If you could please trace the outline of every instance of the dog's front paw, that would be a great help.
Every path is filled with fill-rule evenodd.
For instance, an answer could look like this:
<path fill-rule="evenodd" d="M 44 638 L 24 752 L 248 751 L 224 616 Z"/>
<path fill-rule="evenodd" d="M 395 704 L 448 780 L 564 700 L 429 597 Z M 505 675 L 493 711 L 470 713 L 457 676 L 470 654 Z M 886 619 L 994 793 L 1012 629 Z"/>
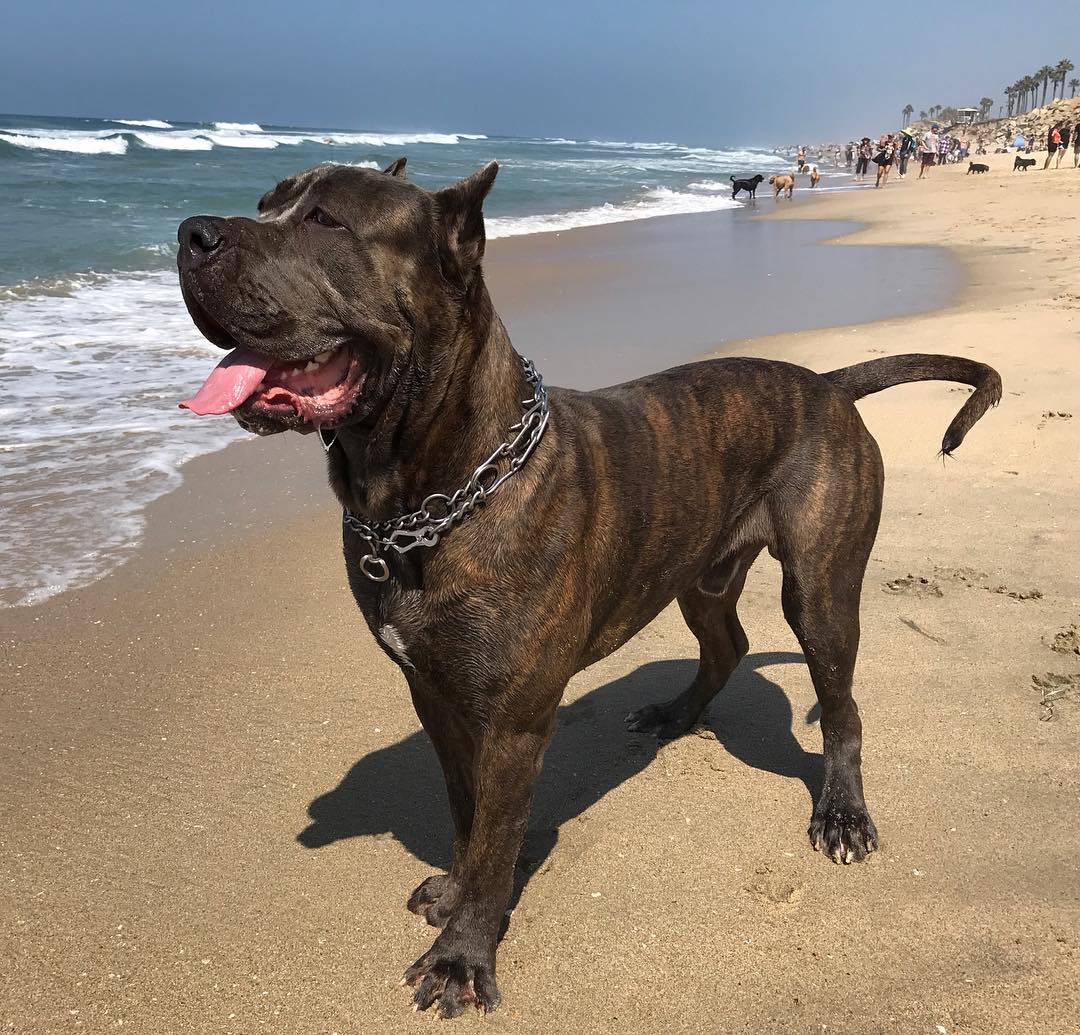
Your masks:
<path fill-rule="evenodd" d="M 459 936 L 449 936 L 445 933 L 437 938 L 431 949 L 405 972 L 403 983 L 415 988 L 414 1003 L 416 1009 L 425 1010 L 436 1004 L 440 1016 L 446 1018 L 458 1017 L 468 1006 L 474 1006 L 482 1012 L 490 1012 L 498 1008 L 501 998 L 495 979 L 495 968 L 493 951 L 489 953 L 471 948 L 467 940 Z"/>
<path fill-rule="evenodd" d="M 811 843 L 815 850 L 821 851 L 835 862 L 845 864 L 863 860 L 878 847 L 878 835 L 874 824 L 864 806 L 832 806 L 824 801 L 815 809 L 808 832 Z"/>
<path fill-rule="evenodd" d="M 453 909 L 459 900 L 460 890 L 458 883 L 450 874 L 438 874 L 424 880 L 411 894 L 407 903 L 407 909 L 421 916 L 432 926 L 439 928 L 444 927 Z"/>

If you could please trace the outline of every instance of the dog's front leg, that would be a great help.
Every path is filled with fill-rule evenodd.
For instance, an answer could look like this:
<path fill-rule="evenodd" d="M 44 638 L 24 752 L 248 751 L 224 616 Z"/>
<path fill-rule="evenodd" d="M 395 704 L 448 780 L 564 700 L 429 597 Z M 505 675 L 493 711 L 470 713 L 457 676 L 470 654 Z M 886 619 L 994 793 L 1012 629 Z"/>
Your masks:
<path fill-rule="evenodd" d="M 443 770 L 454 828 L 452 863 L 449 873 L 440 873 L 427 878 L 414 889 L 407 902 L 407 909 L 423 917 L 433 927 L 443 927 L 460 898 L 460 874 L 465 857 L 475 808 L 474 772 L 476 757 L 476 742 L 466 719 L 446 707 L 438 692 L 416 678 L 409 678 L 413 702 L 419 718 L 433 744 Z"/>
<path fill-rule="evenodd" d="M 437 1003 L 441 1016 L 455 1017 L 471 1004 L 484 1011 L 494 1010 L 501 1001 L 495 978 L 495 955 L 499 933 L 512 891 L 514 868 L 526 827 L 535 782 L 553 727 L 558 694 L 541 716 L 530 715 L 528 724 L 504 715 L 499 724 L 487 727 L 478 742 L 474 771 L 475 804 L 467 845 L 457 870 L 458 898 L 441 932 L 430 949 L 406 971 L 404 982 L 416 988 L 415 1003 L 421 1010 Z"/>

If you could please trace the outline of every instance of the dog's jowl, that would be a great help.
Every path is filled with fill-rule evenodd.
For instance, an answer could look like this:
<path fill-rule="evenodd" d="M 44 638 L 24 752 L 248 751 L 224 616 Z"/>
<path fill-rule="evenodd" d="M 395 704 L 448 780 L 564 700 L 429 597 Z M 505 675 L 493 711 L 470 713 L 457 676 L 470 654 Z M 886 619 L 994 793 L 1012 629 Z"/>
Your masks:
<path fill-rule="evenodd" d="M 782 608 L 803 649 L 821 707 L 825 779 L 810 820 L 809 842 L 835 862 L 858 862 L 877 847 L 878 836 L 864 800 L 860 762 L 861 722 L 850 688 L 859 640 L 859 593 L 878 524 L 884 482 L 880 454 L 853 401 L 905 381 L 944 379 L 975 387 L 945 433 L 942 450 L 949 454 L 1001 393 L 995 371 L 971 359 L 928 355 L 894 356 L 820 374 L 786 363 L 734 358 L 695 363 L 591 393 L 551 388 L 515 353 L 485 287 L 483 201 L 495 180 L 495 164 L 434 194 L 406 181 L 403 159 L 384 172 L 324 165 L 285 180 L 258 201 L 258 218 L 196 216 L 180 225 L 178 262 L 183 296 L 198 328 L 228 354 L 186 406 L 198 413 L 230 413 L 253 433 L 315 432 L 325 448 L 331 483 L 344 510 L 343 543 L 348 580 L 369 627 L 401 671 L 445 773 L 455 831 L 451 870 L 422 882 L 406 903 L 441 932 L 405 975 L 419 1006 L 446 1014 L 497 1007 L 496 950 L 537 777 L 564 688 L 573 674 L 619 647 L 675 599 L 700 645 L 700 665 L 691 684 L 664 704 L 643 704 L 630 720 L 633 728 L 671 739 L 690 730 L 749 649 L 736 609 L 748 568 L 765 549 L 783 568 Z"/>

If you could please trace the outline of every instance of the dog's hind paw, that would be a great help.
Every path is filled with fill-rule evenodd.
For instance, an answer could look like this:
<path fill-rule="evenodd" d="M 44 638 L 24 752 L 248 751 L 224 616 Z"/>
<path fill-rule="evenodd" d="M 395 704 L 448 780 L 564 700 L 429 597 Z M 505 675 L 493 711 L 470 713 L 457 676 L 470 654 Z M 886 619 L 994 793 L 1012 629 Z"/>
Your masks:
<path fill-rule="evenodd" d="M 867 855 L 878 848 L 878 835 L 874 824 L 865 808 L 848 807 L 834 808 L 824 804 L 815 809 L 808 833 L 813 848 L 824 853 L 834 862 L 846 864 L 864 860 Z"/>
<path fill-rule="evenodd" d="M 407 907 L 410 911 L 421 916 L 432 926 L 439 928 L 444 926 L 459 898 L 460 888 L 457 881 L 449 874 L 437 874 L 426 879 L 413 891 L 408 900 Z"/>

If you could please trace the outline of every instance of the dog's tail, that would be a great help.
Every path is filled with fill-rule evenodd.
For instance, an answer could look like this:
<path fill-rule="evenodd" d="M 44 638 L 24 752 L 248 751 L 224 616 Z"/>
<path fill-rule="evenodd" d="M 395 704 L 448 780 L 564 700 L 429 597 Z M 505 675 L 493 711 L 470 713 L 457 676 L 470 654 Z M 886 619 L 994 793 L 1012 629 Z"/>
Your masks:
<path fill-rule="evenodd" d="M 733 176 L 729 176 L 729 180 L 734 183 L 735 181 L 735 177 Z"/>
<path fill-rule="evenodd" d="M 825 373 L 821 375 L 856 400 L 900 384 L 931 380 L 951 381 L 972 386 L 975 390 L 951 422 L 943 438 L 941 449 L 943 455 L 948 456 L 961 444 L 968 432 L 987 410 L 999 402 L 1003 393 L 1000 375 L 990 366 L 965 358 L 926 354 L 907 354 L 888 357 L 857 364 Z"/>

